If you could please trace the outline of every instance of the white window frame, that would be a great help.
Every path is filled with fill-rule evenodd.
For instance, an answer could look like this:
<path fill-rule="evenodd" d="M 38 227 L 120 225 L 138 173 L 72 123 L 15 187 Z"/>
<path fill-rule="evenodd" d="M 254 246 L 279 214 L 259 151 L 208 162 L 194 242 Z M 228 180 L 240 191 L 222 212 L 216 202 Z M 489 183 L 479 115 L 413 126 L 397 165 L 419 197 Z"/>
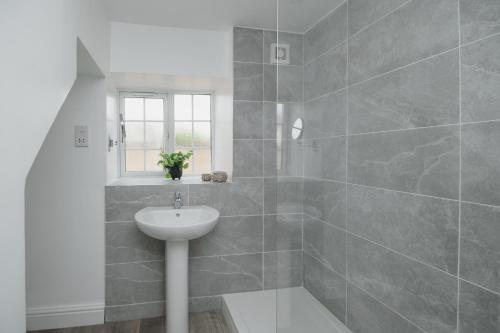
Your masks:
<path fill-rule="evenodd" d="M 160 176 L 164 173 L 160 171 L 132 171 L 126 172 L 125 168 L 126 164 L 125 139 L 121 127 L 125 120 L 123 115 L 125 98 L 131 97 L 144 98 L 163 98 L 164 102 L 164 116 L 163 148 L 167 151 L 173 151 L 175 147 L 175 116 L 174 97 L 176 94 L 183 95 L 210 95 L 211 99 L 210 112 L 210 139 L 211 167 L 213 172 L 214 160 L 215 118 L 215 94 L 211 91 L 185 91 L 175 90 L 160 92 L 128 90 L 118 90 L 119 100 L 119 109 L 118 126 L 120 153 L 119 161 L 120 165 L 120 177 L 143 177 Z M 194 177 L 199 176 L 198 174 L 185 174 L 186 177 Z M 190 159 L 189 164 L 194 163 Z M 194 127 L 194 120 L 191 121 Z"/>

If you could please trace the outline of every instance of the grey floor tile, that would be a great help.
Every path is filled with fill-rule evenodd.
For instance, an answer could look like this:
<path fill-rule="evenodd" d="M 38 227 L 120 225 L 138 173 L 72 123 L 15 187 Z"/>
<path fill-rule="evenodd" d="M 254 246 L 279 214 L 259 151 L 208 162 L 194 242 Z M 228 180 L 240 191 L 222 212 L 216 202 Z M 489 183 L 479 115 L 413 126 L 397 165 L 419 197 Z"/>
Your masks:
<path fill-rule="evenodd" d="M 159 302 L 151 302 L 134 304 L 130 304 L 114 306 L 110 306 L 106 305 L 105 312 L 105 322 L 111 322 L 127 320 L 132 320 L 146 318 L 152 318 L 162 316 L 165 314 L 165 301 Z"/>

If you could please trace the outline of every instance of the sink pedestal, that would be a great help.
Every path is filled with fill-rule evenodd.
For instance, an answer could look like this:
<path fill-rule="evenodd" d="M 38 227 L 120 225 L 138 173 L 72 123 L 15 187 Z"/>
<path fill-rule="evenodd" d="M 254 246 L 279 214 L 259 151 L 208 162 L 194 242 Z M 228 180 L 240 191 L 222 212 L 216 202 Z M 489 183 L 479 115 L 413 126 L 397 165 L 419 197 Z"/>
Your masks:
<path fill-rule="evenodd" d="M 166 327 L 167 333 L 188 333 L 189 328 L 188 288 L 188 255 L 189 251 L 188 240 L 185 241 L 167 241 L 165 249 L 166 267 Z"/>

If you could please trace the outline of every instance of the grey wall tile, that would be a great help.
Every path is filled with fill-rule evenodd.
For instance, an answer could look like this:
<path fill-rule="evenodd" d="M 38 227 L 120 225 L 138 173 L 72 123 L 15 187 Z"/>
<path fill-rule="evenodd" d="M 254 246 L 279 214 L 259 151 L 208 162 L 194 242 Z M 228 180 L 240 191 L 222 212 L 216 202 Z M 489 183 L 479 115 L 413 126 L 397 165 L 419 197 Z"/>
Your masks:
<path fill-rule="evenodd" d="M 303 148 L 300 142 L 293 140 L 281 140 L 281 150 L 278 150 L 278 154 L 282 154 L 280 159 L 281 163 L 277 165 L 278 171 L 278 176 L 295 177 L 301 177 L 303 174 L 303 163 L 302 159 L 303 153 Z"/>
<path fill-rule="evenodd" d="M 349 35 L 351 36 L 397 8 L 406 2 L 408 0 L 379 0 L 375 1 L 371 0 L 349 0 Z"/>
<path fill-rule="evenodd" d="M 255 101 L 263 101 L 263 65 L 251 63 L 239 63 L 235 62 L 233 68 L 234 83 L 233 96 L 234 100 Z"/>
<path fill-rule="evenodd" d="M 171 186 L 108 186 L 105 188 L 106 212 L 106 221 L 135 221 L 134 216 L 136 212 L 143 208 L 150 206 L 172 206 L 175 200 L 175 192 L 180 191 L 184 199 L 187 199 L 187 185 L 173 185 Z"/>
<path fill-rule="evenodd" d="M 425 333 L 404 318 L 375 299 L 363 291 L 349 283 L 348 282 L 347 299 L 347 327 L 354 333 L 387 333 L 391 332 L 398 333 Z"/>
<path fill-rule="evenodd" d="M 278 176 L 277 163 L 278 157 L 277 144 L 276 140 L 264 140 L 263 145 L 263 176 L 268 177 Z"/>
<path fill-rule="evenodd" d="M 496 143 L 500 141 L 500 122 L 494 122 L 490 123 L 485 123 L 464 125 L 462 129 L 462 200 L 494 205 L 500 205 L 500 152 Z"/>
<path fill-rule="evenodd" d="M 346 200 L 345 183 L 334 182 L 309 179 L 304 179 L 304 203 L 304 212 L 310 216 L 345 229 Z"/>
<path fill-rule="evenodd" d="M 308 177 L 326 179 L 330 180 L 345 181 L 346 177 L 346 137 L 337 137 L 335 138 L 324 138 L 320 139 L 304 140 L 303 148 L 304 150 L 303 156 L 304 162 L 304 175 Z"/>
<path fill-rule="evenodd" d="M 455 199 L 458 199 L 459 159 L 459 149 L 458 126 L 446 126 L 395 132 L 351 136 L 349 142 L 348 178 L 351 183 L 374 186 L 403 191 Z"/>
<path fill-rule="evenodd" d="M 277 214 L 302 213 L 302 196 L 303 182 L 301 178 L 295 177 L 275 177 L 273 178 L 266 178 L 264 181 L 265 185 L 264 200 L 265 214 Z"/>
<path fill-rule="evenodd" d="M 192 258 L 190 259 L 189 276 L 190 297 L 196 297 L 218 295 L 229 293 L 258 290 L 262 289 L 262 254 L 250 254 L 248 255 L 242 255 Z"/>
<path fill-rule="evenodd" d="M 159 302 L 154 302 L 131 304 L 122 305 L 114 306 L 105 306 L 105 322 L 121 321 L 126 320 L 133 320 L 147 318 L 153 318 L 163 316 L 165 315 L 165 301 Z"/>
<path fill-rule="evenodd" d="M 450 52 L 424 61 L 355 86 L 349 89 L 349 133 L 361 133 L 412 128 L 448 124 L 454 124 L 459 122 L 459 63 L 458 49 Z"/>
<path fill-rule="evenodd" d="M 345 231 L 305 215 L 304 218 L 304 250 L 308 255 L 312 256 L 324 266 L 337 273 L 345 276 L 346 270 L 346 233 Z"/>
<path fill-rule="evenodd" d="M 336 91 L 346 86 L 346 80 L 347 50 L 346 43 L 343 44 L 330 51 L 329 51 L 304 67 L 304 100 L 307 101 L 321 96 L 327 93 Z"/>
<path fill-rule="evenodd" d="M 463 48 L 462 53 L 462 121 L 480 121 L 496 119 L 500 119 L 500 79 L 500 61 L 498 54 L 500 51 L 500 35 L 473 44 Z M 498 7 L 500 11 L 500 3 Z"/>
<path fill-rule="evenodd" d="M 277 107 L 276 103 L 270 102 L 264 102 L 264 139 L 277 139 L 277 135 L 278 127 L 277 118 L 280 117 L 279 131 L 281 134 L 278 139 L 291 139 L 291 126 L 296 119 L 303 116 L 303 103 L 280 103 Z"/>
<path fill-rule="evenodd" d="M 475 286 L 464 281 L 460 281 L 460 303 L 459 307 L 460 311 L 459 318 L 459 332 L 476 333 L 495 333 L 500 331 L 500 295 L 491 293 L 491 292 Z"/>
<path fill-rule="evenodd" d="M 414 0 L 376 23 L 368 29 L 353 37 L 349 43 L 349 79 L 351 84 L 386 72 L 393 69 L 442 52 L 458 46 L 458 6 L 456 0 Z"/>
<path fill-rule="evenodd" d="M 270 252 L 264 254 L 264 288 L 268 289 L 287 288 L 302 286 L 302 251 L 284 251 L 282 252 Z"/>
<path fill-rule="evenodd" d="M 361 288 L 392 308 L 396 309 L 407 318 L 428 332 L 455 332 L 456 327 L 457 279 L 430 267 L 409 259 L 359 238 L 349 235 L 348 237 L 349 269 L 350 281 L 355 285 Z"/>
<path fill-rule="evenodd" d="M 299 34 L 286 32 L 264 31 L 264 63 L 270 64 L 271 60 L 271 44 L 276 43 L 279 38 L 279 44 L 286 44 L 290 45 L 290 65 L 303 65 L 303 35 Z"/>
<path fill-rule="evenodd" d="M 302 214 L 283 214 L 281 215 L 264 215 L 264 252 L 273 251 L 296 250 L 302 249 Z"/>
<path fill-rule="evenodd" d="M 261 30 L 238 27 L 234 27 L 233 30 L 233 48 L 234 52 L 233 57 L 234 61 L 251 62 L 262 63 L 263 59 L 263 31 Z"/>
<path fill-rule="evenodd" d="M 363 237 L 455 275 L 457 274 L 458 252 L 458 202 L 441 199 L 370 188 L 348 185 L 348 215 L 347 226 L 348 230 Z"/>
<path fill-rule="evenodd" d="M 277 139 L 277 107 L 276 103 L 270 102 L 264 102 L 263 107 L 263 139 Z"/>
<path fill-rule="evenodd" d="M 460 0 L 461 22 L 461 35 L 462 43 L 466 43 L 488 36 L 488 35 L 500 32 L 500 3 L 496 0 L 476 0 L 472 1 L 468 0 Z"/>
<path fill-rule="evenodd" d="M 262 252 L 262 239 L 263 235 L 262 216 L 239 216 L 237 217 L 222 217 L 214 229 L 210 233 L 200 238 L 190 241 L 190 256 L 196 257 L 203 256 L 225 255 L 236 254 Z"/>
<path fill-rule="evenodd" d="M 304 259 L 304 287 L 314 296 L 333 314 L 340 320 L 344 321 L 346 309 L 345 310 L 346 298 L 346 281 L 344 277 L 328 269 L 315 259 L 304 252 L 303 261 Z"/>
<path fill-rule="evenodd" d="M 461 218 L 460 277 L 464 279 L 480 285 L 497 292 L 500 293 L 500 243 L 499 239 L 500 233 L 500 207 L 483 206 L 474 204 L 462 203 Z"/>
<path fill-rule="evenodd" d="M 233 179 L 232 183 L 213 184 L 205 185 L 190 185 L 190 205 L 208 205 L 219 210 L 221 216 L 250 215 L 257 215 L 262 213 L 263 209 L 262 205 L 263 197 L 263 179 Z"/>
<path fill-rule="evenodd" d="M 346 134 L 347 99 L 347 90 L 342 90 L 337 92 L 326 95 L 311 101 L 304 104 L 304 113 L 303 111 L 304 125 L 303 138 L 305 139 L 338 136 Z"/>
<path fill-rule="evenodd" d="M 210 296 L 208 297 L 193 297 L 189 299 L 189 312 L 193 313 L 209 311 L 216 311 L 221 310 L 222 306 L 222 296 Z"/>
<path fill-rule="evenodd" d="M 233 139 L 263 139 L 263 106 L 262 102 L 250 102 L 236 101 L 233 105 Z"/>
<path fill-rule="evenodd" d="M 106 223 L 105 227 L 106 237 L 106 264 L 129 262 L 159 260 L 163 260 L 165 248 L 164 241 L 154 239 L 148 236 L 138 229 L 135 222 L 120 222 L 116 223 Z"/>
<path fill-rule="evenodd" d="M 114 264 L 106 265 L 106 305 L 118 305 L 161 301 L 165 301 L 165 265 L 164 261 L 152 261 L 150 262 Z"/>
<path fill-rule="evenodd" d="M 347 38 L 347 2 L 345 2 L 304 34 L 304 53 L 305 61 L 308 62 L 316 58 L 330 49 L 338 45 Z"/>
<path fill-rule="evenodd" d="M 233 140 L 233 177 L 257 177 L 263 175 L 263 140 Z"/>
<path fill-rule="evenodd" d="M 272 65 L 264 65 L 264 100 L 270 102 L 278 101 L 279 102 L 300 102 L 303 98 L 302 94 L 303 92 L 303 73 L 302 66 Z"/>

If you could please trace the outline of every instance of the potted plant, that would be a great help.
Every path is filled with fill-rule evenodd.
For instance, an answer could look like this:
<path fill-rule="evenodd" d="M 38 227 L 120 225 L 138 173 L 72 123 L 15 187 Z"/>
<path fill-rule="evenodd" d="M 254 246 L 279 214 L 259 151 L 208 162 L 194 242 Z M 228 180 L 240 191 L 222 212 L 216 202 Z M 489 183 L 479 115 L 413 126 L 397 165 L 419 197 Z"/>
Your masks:
<path fill-rule="evenodd" d="M 168 178 L 170 177 L 173 180 L 182 178 L 183 169 L 189 168 L 189 164 L 186 161 L 193 155 L 192 151 L 186 152 L 188 153 L 184 153 L 180 152 L 166 153 L 168 152 L 161 152 L 160 155 L 161 159 L 160 159 L 157 164 L 163 167 L 165 173 L 165 177 Z"/>

